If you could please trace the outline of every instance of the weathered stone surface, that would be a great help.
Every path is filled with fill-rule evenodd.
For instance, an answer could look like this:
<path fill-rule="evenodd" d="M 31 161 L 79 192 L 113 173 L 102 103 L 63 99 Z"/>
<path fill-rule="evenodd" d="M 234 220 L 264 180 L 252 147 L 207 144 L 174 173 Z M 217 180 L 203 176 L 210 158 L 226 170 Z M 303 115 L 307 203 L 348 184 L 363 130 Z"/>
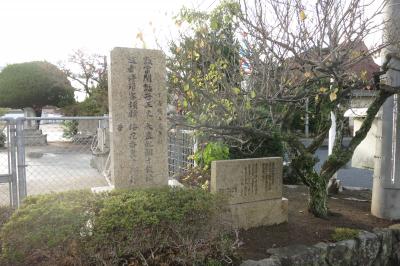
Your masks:
<path fill-rule="evenodd" d="M 282 197 L 282 158 L 278 157 L 272 157 L 268 158 L 247 159 L 212 161 L 211 178 L 211 191 L 228 194 L 230 204 L 233 204 L 258 201 L 269 199 L 277 199 Z"/>
<path fill-rule="evenodd" d="M 166 186 L 168 181 L 167 144 L 167 130 L 166 113 L 167 105 L 165 77 L 166 73 L 164 56 L 161 51 L 125 48 L 114 48 L 111 52 L 109 84 L 110 129 L 111 145 L 111 178 L 116 188 Z"/>
<path fill-rule="evenodd" d="M 316 246 L 295 245 L 281 248 L 268 249 L 267 252 L 279 258 L 282 266 L 301 266 L 305 265 L 310 266 L 323 266 L 327 265 L 326 262 L 326 249 Z"/>
<path fill-rule="evenodd" d="M 375 265 L 388 265 L 393 250 L 392 233 L 393 232 L 389 229 L 384 229 L 378 228 L 373 230 L 373 233 L 377 235 L 380 242 L 381 243 L 379 252 L 374 264 Z"/>
<path fill-rule="evenodd" d="M 37 116 L 36 113 L 33 108 L 29 107 L 27 107 L 23 109 L 25 119 L 26 118 L 35 117 Z M 26 120 L 24 123 L 24 129 L 29 129 L 34 128 L 32 129 L 37 129 L 37 125 L 35 120 Z"/>
<path fill-rule="evenodd" d="M 396 224 L 389 226 L 390 231 L 391 229 L 392 235 L 392 252 L 390 260 L 392 266 L 393 265 L 400 265 L 400 224 Z"/>
<path fill-rule="evenodd" d="M 250 228 L 265 225 L 270 225 L 282 223 L 288 221 L 288 200 L 282 197 L 282 158 L 278 157 L 272 157 L 270 158 L 261 158 L 251 159 L 233 160 L 213 161 L 211 171 L 211 192 L 216 193 L 222 193 L 228 196 L 232 217 L 232 221 L 235 228 L 249 229 Z"/>
<path fill-rule="evenodd" d="M 339 266 L 356 265 L 357 261 L 356 259 L 357 251 L 357 243 L 356 241 L 351 239 L 352 240 L 348 240 L 340 241 L 336 243 L 328 244 L 327 249 L 327 262 L 331 265 Z"/>
<path fill-rule="evenodd" d="M 242 262 L 241 266 L 280 266 L 282 265 L 280 261 L 277 257 L 272 256 L 272 257 L 265 259 L 257 261 L 251 260 L 247 260 L 243 262 Z"/>
<path fill-rule="evenodd" d="M 32 127 L 30 128 L 24 128 L 23 132 L 24 138 L 24 144 L 27 146 L 40 146 L 47 145 L 47 134 L 43 134 L 41 130 Z"/>
<path fill-rule="evenodd" d="M 246 230 L 250 228 L 265 225 L 270 225 L 283 223 L 288 221 L 288 201 L 285 197 L 280 199 L 276 199 L 260 201 L 253 202 L 240 204 L 235 204 L 231 205 L 231 209 L 232 221 L 235 228 L 241 228 Z"/>
<path fill-rule="evenodd" d="M 363 232 L 360 232 L 357 238 L 358 245 L 358 249 L 357 260 L 358 265 L 366 265 L 364 266 L 374 265 L 375 259 L 376 259 L 380 249 L 381 244 L 377 235 L 366 231 L 361 231 Z"/>

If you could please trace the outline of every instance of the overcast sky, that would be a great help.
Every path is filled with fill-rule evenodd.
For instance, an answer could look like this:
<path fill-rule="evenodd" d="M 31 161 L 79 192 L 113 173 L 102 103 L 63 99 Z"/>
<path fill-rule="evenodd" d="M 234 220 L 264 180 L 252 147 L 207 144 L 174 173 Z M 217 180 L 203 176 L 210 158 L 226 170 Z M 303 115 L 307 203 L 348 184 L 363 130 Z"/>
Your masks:
<path fill-rule="evenodd" d="M 9 64 L 37 60 L 46 60 L 53 63 L 66 59 L 73 49 L 83 49 L 89 52 L 104 54 L 108 54 L 111 49 L 117 46 L 130 47 L 142 47 L 142 43 L 136 38 L 138 32 L 142 31 L 148 48 L 155 48 L 154 35 L 162 42 L 168 39 L 175 26 L 171 18 L 184 5 L 194 8 L 206 9 L 215 5 L 218 0 L 100 0 L 0 0 L 0 67 Z"/>
<path fill-rule="evenodd" d="M 129 47 L 142 47 L 142 43 L 136 38 L 138 32 L 143 32 L 144 38 L 148 48 L 157 48 L 154 41 L 155 37 L 162 43 L 167 41 L 176 30 L 176 26 L 171 19 L 183 5 L 201 10 L 214 8 L 220 0 L 73 0 L 0 0 L 0 68 L 8 64 L 37 60 L 46 60 L 53 63 L 67 60 L 69 54 L 75 49 L 83 49 L 90 53 L 108 54 L 111 49 L 116 46 Z M 380 39 L 380 33 L 369 39 L 369 45 Z"/>

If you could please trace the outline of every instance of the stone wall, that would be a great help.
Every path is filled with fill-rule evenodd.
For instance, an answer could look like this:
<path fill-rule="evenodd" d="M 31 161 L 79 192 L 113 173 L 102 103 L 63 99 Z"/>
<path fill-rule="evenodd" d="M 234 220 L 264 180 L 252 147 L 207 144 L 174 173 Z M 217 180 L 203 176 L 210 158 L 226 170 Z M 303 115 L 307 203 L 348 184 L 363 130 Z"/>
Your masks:
<path fill-rule="evenodd" d="M 285 266 L 310 265 L 321 266 L 352 265 L 366 266 L 379 265 L 400 265 L 400 226 L 396 225 L 386 229 L 374 229 L 373 232 L 362 231 L 356 239 L 351 239 L 333 243 L 319 243 L 313 246 L 298 245 L 280 248 L 268 249 L 267 253 L 272 255 L 270 257 L 259 261 L 249 260 L 243 262 L 240 266 Z"/>

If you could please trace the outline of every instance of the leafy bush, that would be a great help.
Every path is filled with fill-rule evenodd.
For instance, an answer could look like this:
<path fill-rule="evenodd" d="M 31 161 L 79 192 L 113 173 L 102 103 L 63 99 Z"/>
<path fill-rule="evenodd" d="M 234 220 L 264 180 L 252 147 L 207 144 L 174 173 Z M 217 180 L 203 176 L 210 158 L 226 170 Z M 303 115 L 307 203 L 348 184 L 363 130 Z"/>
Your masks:
<path fill-rule="evenodd" d="M 226 216 L 225 200 L 219 196 L 200 190 L 163 188 L 142 190 L 116 191 L 106 194 L 94 195 L 87 191 L 73 192 L 31 197 L 26 200 L 23 205 L 11 218 L 1 231 L 1 239 L 3 243 L 2 259 L 4 264 L 15 265 L 118 265 L 122 264 L 137 265 L 204 265 L 219 262 L 231 255 L 231 240 L 225 235 L 230 228 Z"/>
<path fill-rule="evenodd" d="M 77 135 L 78 129 L 78 121 L 74 120 L 67 120 L 63 122 L 63 137 L 68 139 L 72 138 Z"/>
<path fill-rule="evenodd" d="M 194 159 L 198 166 L 206 170 L 211 168 L 211 162 L 215 160 L 222 160 L 229 159 L 229 147 L 225 144 L 218 142 L 209 142 L 203 149 L 199 149 L 194 155 Z"/>
<path fill-rule="evenodd" d="M 345 240 L 354 238 L 358 236 L 359 232 L 359 230 L 357 229 L 348 228 L 344 228 L 338 227 L 339 228 L 335 228 L 333 233 L 331 237 L 335 242 Z"/>

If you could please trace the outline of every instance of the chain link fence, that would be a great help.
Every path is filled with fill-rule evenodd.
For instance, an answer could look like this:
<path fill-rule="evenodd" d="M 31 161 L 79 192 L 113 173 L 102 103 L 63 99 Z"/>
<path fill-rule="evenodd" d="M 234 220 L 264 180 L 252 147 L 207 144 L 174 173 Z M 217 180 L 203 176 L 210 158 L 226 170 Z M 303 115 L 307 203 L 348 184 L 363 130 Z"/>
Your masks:
<path fill-rule="evenodd" d="M 109 153 L 109 146 L 107 142 L 102 139 L 106 136 L 107 126 L 107 118 L 89 117 L 78 117 L 74 118 L 30 118 L 24 122 L 24 134 L 25 154 L 27 195 L 31 195 L 71 190 L 88 189 L 95 187 L 108 185 L 109 172 L 105 171 L 105 166 Z"/>
<path fill-rule="evenodd" d="M 19 189 L 22 194 L 18 197 L 56 192 L 106 186 L 110 185 L 110 140 L 108 124 L 108 117 L 66 117 L 40 118 L 39 117 L 24 118 L 19 121 L 15 120 L 0 120 L 1 133 L 0 138 L 0 205 L 12 204 L 12 191 L 16 195 Z M 175 126 L 168 131 L 168 158 L 169 178 L 177 177 L 193 166 L 194 162 L 192 158 L 197 146 L 195 138 L 194 131 Z M 18 131 L 17 126 L 21 132 L 15 135 L 14 145 L 10 145 L 12 141 L 12 136 L 10 132 Z"/>
<path fill-rule="evenodd" d="M 169 130 L 168 135 L 168 163 L 169 177 L 172 178 L 178 177 L 195 165 L 194 164 L 193 156 L 197 149 L 197 143 L 195 135 L 195 131 L 184 128 L 178 126 L 174 126 Z"/>

